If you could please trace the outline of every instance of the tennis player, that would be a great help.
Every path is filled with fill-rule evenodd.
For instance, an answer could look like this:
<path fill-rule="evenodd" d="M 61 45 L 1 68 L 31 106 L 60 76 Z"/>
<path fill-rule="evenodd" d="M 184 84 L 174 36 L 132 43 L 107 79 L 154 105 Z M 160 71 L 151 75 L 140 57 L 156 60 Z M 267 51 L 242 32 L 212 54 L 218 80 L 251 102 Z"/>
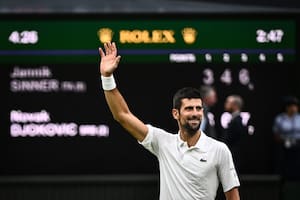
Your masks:
<path fill-rule="evenodd" d="M 117 88 L 113 73 L 117 68 L 121 58 L 117 53 L 116 43 L 104 43 L 104 49 L 99 48 L 99 52 L 101 57 L 100 68 L 102 86 L 106 100 L 114 119 L 136 139 L 142 145 L 156 156 L 159 162 L 160 178 L 160 200 L 214 200 L 220 183 L 225 194 L 226 200 L 239 200 L 239 189 L 240 183 L 235 168 L 230 150 L 225 144 L 210 137 L 199 129 L 203 115 L 203 107 L 201 97 L 199 90 L 191 87 L 185 87 L 177 91 L 173 98 L 172 116 L 178 123 L 178 133 L 170 133 L 162 129 L 149 124 L 144 123 L 131 112 L 125 100 Z"/>

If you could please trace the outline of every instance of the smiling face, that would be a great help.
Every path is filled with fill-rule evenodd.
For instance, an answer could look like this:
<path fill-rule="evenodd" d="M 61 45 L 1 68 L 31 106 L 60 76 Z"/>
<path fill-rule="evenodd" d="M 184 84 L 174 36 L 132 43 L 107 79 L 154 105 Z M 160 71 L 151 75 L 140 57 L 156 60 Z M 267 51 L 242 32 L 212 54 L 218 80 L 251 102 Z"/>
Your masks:
<path fill-rule="evenodd" d="M 180 109 L 174 109 L 172 110 L 174 119 L 178 120 L 179 129 L 189 134 L 189 135 L 193 135 L 199 130 L 203 114 L 203 110 L 202 103 L 201 99 L 195 98 L 187 99 L 189 98 L 185 98 L 181 100 L 182 102 Z"/>

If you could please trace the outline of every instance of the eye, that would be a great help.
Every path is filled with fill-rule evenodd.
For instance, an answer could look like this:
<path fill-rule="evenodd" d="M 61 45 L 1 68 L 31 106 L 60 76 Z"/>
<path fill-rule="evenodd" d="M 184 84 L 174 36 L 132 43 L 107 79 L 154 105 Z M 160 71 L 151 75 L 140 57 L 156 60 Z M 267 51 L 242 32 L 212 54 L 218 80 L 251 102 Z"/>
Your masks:
<path fill-rule="evenodd" d="M 192 111 L 194 108 L 192 106 L 188 106 L 183 109 L 187 111 Z"/>
<path fill-rule="evenodd" d="M 204 108 L 202 106 L 198 106 L 196 107 L 197 111 L 200 111 Z"/>

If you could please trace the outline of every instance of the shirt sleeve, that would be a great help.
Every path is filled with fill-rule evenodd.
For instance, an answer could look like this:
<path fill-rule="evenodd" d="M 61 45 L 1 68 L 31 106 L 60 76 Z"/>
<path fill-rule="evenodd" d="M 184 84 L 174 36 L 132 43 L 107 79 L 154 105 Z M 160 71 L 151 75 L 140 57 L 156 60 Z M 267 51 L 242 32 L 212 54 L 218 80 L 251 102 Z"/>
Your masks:
<path fill-rule="evenodd" d="M 272 128 L 274 133 L 277 134 L 279 133 L 279 129 L 280 119 L 280 115 L 276 117 L 274 121 L 273 126 Z"/>
<path fill-rule="evenodd" d="M 232 155 L 228 147 L 224 144 L 221 149 L 219 157 L 218 174 L 219 178 L 223 188 L 223 191 L 226 192 L 235 187 L 239 187 L 240 185 L 239 179 L 237 174 L 235 168 L 233 160 Z"/>
<path fill-rule="evenodd" d="M 158 154 L 158 141 L 156 137 L 155 128 L 152 126 L 148 124 L 147 123 L 148 131 L 148 132 L 146 136 L 142 142 L 138 141 L 141 145 L 152 153 L 157 156 Z"/>

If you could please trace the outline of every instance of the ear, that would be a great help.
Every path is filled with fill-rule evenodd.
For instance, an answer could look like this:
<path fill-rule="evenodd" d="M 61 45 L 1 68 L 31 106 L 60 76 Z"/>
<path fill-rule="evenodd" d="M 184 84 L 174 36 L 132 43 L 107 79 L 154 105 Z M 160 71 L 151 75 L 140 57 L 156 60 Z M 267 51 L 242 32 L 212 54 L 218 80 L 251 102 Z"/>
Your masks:
<path fill-rule="evenodd" d="M 179 113 L 177 109 L 173 108 L 172 110 L 172 114 L 174 119 L 178 120 L 179 116 Z"/>

